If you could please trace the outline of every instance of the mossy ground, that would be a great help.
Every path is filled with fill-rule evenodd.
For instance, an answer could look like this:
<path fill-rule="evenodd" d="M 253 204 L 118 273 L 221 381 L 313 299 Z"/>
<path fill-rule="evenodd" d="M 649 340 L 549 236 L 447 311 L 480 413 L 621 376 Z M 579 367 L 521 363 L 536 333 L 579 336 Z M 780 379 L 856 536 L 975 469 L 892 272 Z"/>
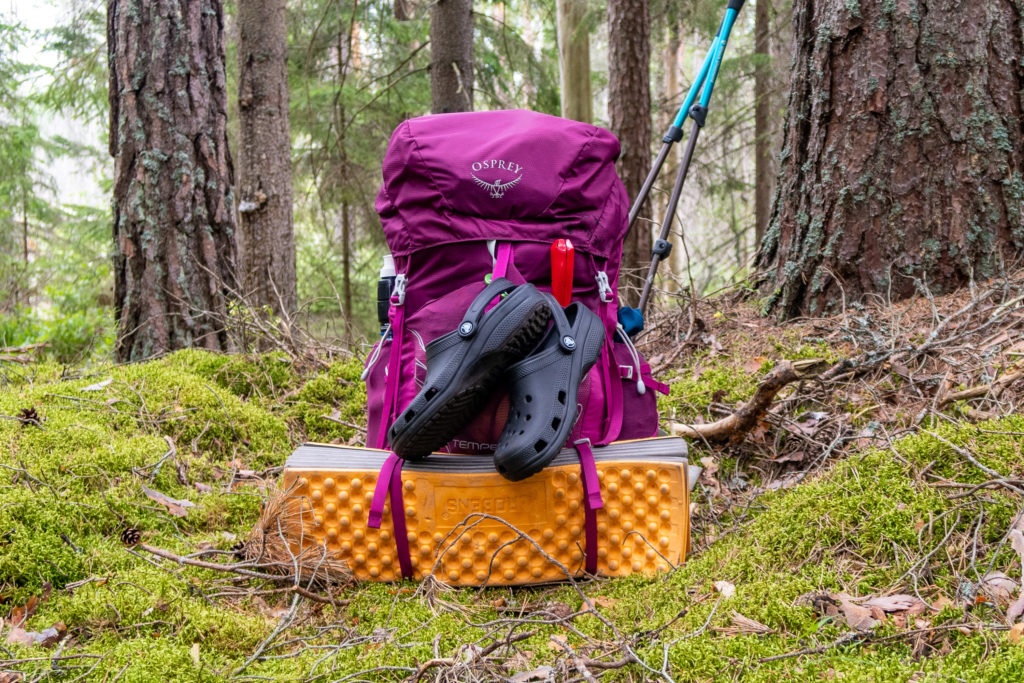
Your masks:
<path fill-rule="evenodd" d="M 215 597 L 226 576 L 208 570 L 159 567 L 122 545 L 118 534 L 127 526 L 139 527 L 146 543 L 186 555 L 208 545 L 226 550 L 256 524 L 265 488 L 294 445 L 303 440 L 352 440 L 362 419 L 363 391 L 357 362 L 337 362 L 322 372 L 298 373 L 279 355 L 246 358 L 188 351 L 140 365 L 97 367 L 71 374 L 54 365 L 5 368 L 0 385 L 0 415 L 12 416 L 31 406 L 44 418 L 41 429 L 0 418 L 0 594 L 4 615 L 34 596 L 44 596 L 26 627 L 37 632 L 61 621 L 69 631 L 58 664 L 46 660 L 54 650 L 3 643 L 0 658 L 30 678 L 138 681 L 208 681 L 252 677 L 276 680 L 338 680 L 380 666 L 362 680 L 398 680 L 434 656 L 448 657 L 504 624 L 503 636 L 512 625 L 509 607 L 563 603 L 575 609 L 581 600 L 573 586 L 444 591 L 434 599 L 415 593 L 413 584 L 349 586 L 336 597 L 352 600 L 345 608 L 301 601 L 285 634 L 247 662 L 288 611 L 292 598 L 272 593 Z M 796 599 L 812 591 L 842 591 L 856 595 L 915 590 L 942 610 L 924 616 L 930 624 L 1001 621 L 999 611 L 985 604 L 963 608 L 958 596 L 991 565 L 1017 579 L 1021 566 L 1001 540 L 1020 508 L 1020 499 L 998 490 L 947 487 L 939 483 L 979 484 L 991 478 L 942 440 L 967 448 L 981 463 L 1011 478 L 1024 478 L 1024 417 L 1011 417 L 979 427 L 946 424 L 887 445 L 865 447 L 791 488 L 763 494 L 748 506 L 741 520 L 671 575 L 593 581 L 580 586 L 650 668 L 635 664 L 601 674 L 612 680 L 650 680 L 664 665 L 674 680 L 951 680 L 1019 681 L 1024 670 L 1024 650 L 996 630 L 948 631 L 903 639 L 901 627 L 889 622 L 873 634 L 894 639 L 829 648 L 824 652 L 760 663 L 760 659 L 829 644 L 850 630 L 842 622 L 822 617 Z M 712 402 L 743 399 L 770 364 L 770 348 L 751 378 L 739 369 L 755 361 L 697 357 L 679 371 L 667 405 L 681 416 L 699 414 Z M 612 660 L 622 656 L 606 623 L 584 614 L 564 626 L 539 616 L 517 628 L 536 632 L 508 662 L 509 671 L 527 670 L 566 659 L 549 637 L 565 636 L 570 647 L 595 658 L 606 643 Z M 196 503 L 184 517 L 173 517 L 143 494 L 142 485 Z M 735 634 L 737 613 L 771 628 L 768 635 Z M 735 584 L 735 595 L 726 599 L 712 589 L 715 580 Z M 169 436 L 178 454 L 152 473 L 168 449 Z M 641 636 L 683 614 L 654 639 Z M 235 480 L 238 470 L 254 470 L 257 476 Z"/>

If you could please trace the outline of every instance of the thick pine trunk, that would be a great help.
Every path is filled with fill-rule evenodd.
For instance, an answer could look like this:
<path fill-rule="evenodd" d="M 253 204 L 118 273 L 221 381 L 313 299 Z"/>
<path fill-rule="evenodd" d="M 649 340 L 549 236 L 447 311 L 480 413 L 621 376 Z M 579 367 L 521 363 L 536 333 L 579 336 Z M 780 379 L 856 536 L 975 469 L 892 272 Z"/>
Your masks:
<path fill-rule="evenodd" d="M 430 36 L 431 46 L 431 113 L 473 111 L 473 85 L 474 81 L 473 50 L 473 25 L 472 0 L 437 0 L 431 6 Z"/>
<path fill-rule="evenodd" d="M 294 312 L 296 305 L 296 274 L 292 208 L 292 179 L 287 70 L 287 38 L 284 0 L 245 0 L 238 4 L 239 43 L 238 48 L 239 87 L 239 175 L 237 189 L 239 199 L 238 268 L 242 289 L 248 302 L 269 309 L 277 315 Z"/>
<path fill-rule="evenodd" d="M 873 292 L 905 298 L 921 286 L 936 294 L 998 273 L 1001 264 L 1020 257 L 1024 244 L 1024 4 L 1019 0 L 965 3 L 958 0 L 864 0 L 842 3 L 815 1 L 800 3 L 795 14 L 795 57 L 779 180 L 771 216 L 758 264 L 768 270 L 767 307 L 781 317 L 830 312 Z"/>
<path fill-rule="evenodd" d="M 193 347 L 221 350 L 229 346 L 224 327 L 230 290 L 235 287 L 234 270 L 236 253 L 232 190 L 232 166 L 227 144 L 227 95 L 225 87 L 224 18 L 220 0 L 108 0 L 109 95 L 111 107 L 109 145 L 115 160 L 114 178 L 115 306 L 118 322 L 117 357 L 122 361 L 135 361 L 175 349 Z"/>
<path fill-rule="evenodd" d="M 648 0 L 608 0 L 609 64 L 608 106 L 611 130 L 621 141 L 622 153 L 619 162 L 619 171 L 631 198 L 636 198 L 651 163 L 650 42 Z M 642 212 L 623 244 L 622 270 L 626 303 L 636 306 L 639 298 L 639 286 L 649 261 L 652 242 L 652 229 Z"/>
<path fill-rule="evenodd" d="M 561 117 L 589 123 L 593 120 L 591 89 L 589 34 L 585 22 L 587 11 L 587 0 L 556 0 L 561 98 Z"/>

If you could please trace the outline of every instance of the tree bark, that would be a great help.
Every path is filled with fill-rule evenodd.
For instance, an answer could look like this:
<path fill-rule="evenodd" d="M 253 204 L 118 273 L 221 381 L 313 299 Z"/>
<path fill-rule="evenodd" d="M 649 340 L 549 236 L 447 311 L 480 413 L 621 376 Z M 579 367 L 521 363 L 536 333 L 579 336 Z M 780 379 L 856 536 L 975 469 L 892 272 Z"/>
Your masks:
<path fill-rule="evenodd" d="M 122 361 L 136 361 L 172 350 L 192 346 L 223 351 L 229 345 L 224 329 L 229 293 L 235 286 L 234 272 L 236 253 L 232 187 L 232 165 L 227 143 L 227 100 L 225 72 L 224 17 L 220 0 L 108 0 L 109 95 L 111 108 L 109 147 L 115 159 L 113 197 L 115 309 L 118 320 L 117 357 Z"/>
<path fill-rule="evenodd" d="M 286 0 L 244 0 L 238 4 L 239 45 L 238 50 L 239 87 L 239 176 L 237 189 L 239 198 L 238 245 L 239 278 L 247 301 L 261 307 L 267 307 L 276 315 L 291 314 L 296 308 L 296 274 L 292 206 L 292 178 L 287 67 Z"/>
<path fill-rule="evenodd" d="M 609 64 L 608 106 L 611 131 L 618 136 L 622 146 L 622 152 L 619 162 L 619 172 L 631 199 L 637 196 L 650 165 L 651 124 L 649 7 L 648 0 L 608 0 Z M 652 243 L 652 231 L 645 214 L 641 213 L 624 243 L 621 275 L 624 279 L 621 285 L 626 302 L 634 307 L 639 299 L 639 284 L 649 262 Z"/>
<path fill-rule="evenodd" d="M 473 85 L 474 81 L 473 50 L 473 25 L 472 0 L 437 0 L 431 7 L 430 35 L 431 47 L 431 113 L 447 113 L 473 110 Z"/>
<path fill-rule="evenodd" d="M 771 206 L 771 194 L 774 177 L 772 165 L 772 128 L 771 124 L 772 92 L 770 42 L 770 11 L 769 0 L 755 0 L 755 52 L 759 60 L 755 73 L 755 244 L 760 245 L 769 219 Z"/>
<path fill-rule="evenodd" d="M 1024 247 L 1024 10 L 1021 0 L 991 2 L 854 0 L 846 3 L 802 2 L 795 15 L 795 55 L 780 173 L 771 218 L 758 260 L 769 276 L 762 284 L 768 309 L 782 318 L 830 312 L 876 291 L 896 298 L 908 296 L 924 285 L 933 293 L 947 292 L 972 280 L 996 275 L 1004 261 L 1019 257 Z"/>
<path fill-rule="evenodd" d="M 589 32 L 585 24 L 587 12 L 587 0 L 556 0 L 561 100 L 561 117 L 589 123 L 593 118 L 591 88 Z"/>

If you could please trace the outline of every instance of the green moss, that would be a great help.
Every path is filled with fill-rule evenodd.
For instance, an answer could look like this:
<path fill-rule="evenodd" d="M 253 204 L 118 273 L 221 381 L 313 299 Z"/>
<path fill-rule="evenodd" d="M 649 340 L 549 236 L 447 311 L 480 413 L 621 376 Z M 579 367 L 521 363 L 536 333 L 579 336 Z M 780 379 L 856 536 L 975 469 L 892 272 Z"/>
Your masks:
<path fill-rule="evenodd" d="M 291 596 L 215 597 L 226 577 L 206 570 L 152 564 L 121 546 L 117 535 L 126 524 L 141 528 L 145 541 L 185 555 L 204 543 L 224 550 L 256 523 L 261 500 L 257 487 L 226 488 L 224 477 L 237 463 L 278 465 L 299 438 L 350 438 L 349 428 L 318 416 L 339 410 L 337 419 L 361 424 L 363 400 L 358 364 L 343 361 L 306 380 L 274 358 L 256 360 L 189 352 L 130 367 L 99 368 L 89 377 L 62 380 L 59 368 L 39 365 L 0 394 L 0 413 L 10 415 L 31 404 L 45 417 L 43 430 L 0 419 L 0 597 L 13 606 L 54 586 L 26 626 L 36 631 L 62 621 L 72 635 L 63 653 L 95 656 L 96 667 L 84 680 L 228 681 L 273 631 Z M 665 657 L 674 680 L 716 680 L 742 670 L 744 680 L 941 680 L 1018 681 L 1024 650 L 995 633 L 948 634 L 948 647 L 912 664 L 910 642 L 853 645 L 766 663 L 757 660 L 832 642 L 848 630 L 842 623 L 822 618 L 796 600 L 807 592 L 841 590 L 860 595 L 910 588 L 903 574 L 931 548 L 943 542 L 954 560 L 976 528 L 983 546 L 978 566 L 990 561 L 1016 579 L 1020 571 L 1009 548 L 996 549 L 1020 502 L 995 490 L 965 504 L 929 482 L 936 479 L 979 484 L 990 477 L 962 454 L 967 451 L 982 465 L 1012 478 L 1024 477 L 1024 415 L 971 427 L 937 424 L 886 449 L 859 453 L 792 488 L 761 495 L 743 522 L 670 574 L 584 583 L 588 595 L 605 597 L 597 609 L 636 642 L 637 655 L 657 670 Z M 581 600 L 570 586 L 446 591 L 435 605 L 412 593 L 412 585 L 367 584 L 340 591 L 351 603 L 343 609 L 304 603 L 294 624 L 244 674 L 274 680 L 341 679 L 374 666 L 414 667 L 435 655 L 454 656 L 460 647 L 485 639 L 486 624 L 502 617 L 493 606 L 498 597 L 515 606 L 554 600 L 576 608 Z M 754 371 L 732 358 L 699 356 L 678 372 L 667 406 L 704 411 L 711 400 L 743 401 L 778 358 L 820 357 L 831 354 L 821 341 L 782 338 Z M 536 635 L 520 644 L 530 668 L 551 664 L 558 655 L 548 637 L 564 635 L 575 646 L 613 639 L 604 623 L 593 617 L 579 617 L 570 630 L 558 625 L 530 624 Z M 926 597 L 955 596 L 966 570 L 954 561 L 935 562 L 921 587 Z M 142 484 L 196 504 L 183 518 L 173 518 L 141 492 Z M 728 635 L 735 612 L 772 628 L 767 636 Z M 175 462 L 167 461 L 151 481 L 150 472 L 167 450 L 165 435 L 174 438 L 188 484 L 180 484 Z M 607 674 L 609 680 L 647 680 L 651 672 L 635 664 Z M 933 623 L 960 622 L 964 612 L 954 604 L 933 617 Z M 51 664 L 44 659 L 20 665 L 29 678 L 46 675 Z M 722 579 L 736 585 L 736 596 L 719 601 L 711 583 Z M 655 643 L 639 636 L 683 614 Z M 6 644 L 14 658 L 40 656 L 40 650 Z M 402 680 L 406 670 L 363 675 L 372 680 Z M 258 391 L 244 388 L 249 375 L 264 383 Z M 113 380 L 98 391 L 82 391 L 103 378 Z M 344 641 L 350 643 L 325 660 L 326 649 Z M 212 485 L 213 493 L 199 493 L 194 482 Z M 989 621 L 999 618 L 978 606 L 978 616 Z M 302 651 L 295 637 L 316 649 Z"/>
<path fill-rule="evenodd" d="M 365 388 L 360 379 L 362 368 L 356 359 L 333 363 L 326 372 L 317 375 L 308 381 L 289 404 L 286 414 L 299 424 L 310 441 L 328 442 L 339 439 L 348 440 L 355 436 L 356 430 L 352 425 L 365 425 Z"/>

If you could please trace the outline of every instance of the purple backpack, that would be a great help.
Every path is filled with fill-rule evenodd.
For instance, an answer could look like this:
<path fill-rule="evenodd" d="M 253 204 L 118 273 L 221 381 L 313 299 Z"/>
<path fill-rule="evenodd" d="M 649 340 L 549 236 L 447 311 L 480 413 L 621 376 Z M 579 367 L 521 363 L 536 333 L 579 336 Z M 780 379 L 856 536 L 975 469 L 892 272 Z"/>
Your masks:
<path fill-rule="evenodd" d="M 569 239 L 574 247 L 572 300 L 581 302 L 604 319 L 607 333 L 604 352 L 579 389 L 579 414 L 568 443 L 587 438 L 595 445 L 657 435 L 658 425 L 655 389 L 667 394 L 667 387 L 651 379 L 650 368 L 622 331 L 617 332 L 617 288 L 623 238 L 627 230 L 628 195 L 613 166 L 621 148 L 613 134 L 595 126 L 523 110 L 429 115 L 403 122 L 393 133 L 383 165 L 383 184 L 375 204 L 398 272 L 389 310 L 390 329 L 369 355 L 365 374 L 368 404 L 368 446 L 387 449 L 386 429 L 416 395 L 425 377 L 425 345 L 456 327 L 470 303 L 485 286 L 485 278 L 506 277 L 517 283 L 530 282 L 543 291 L 551 291 L 551 246 L 556 239 Z M 493 454 L 508 413 L 508 397 L 498 394 L 444 450 L 454 453 Z"/>

